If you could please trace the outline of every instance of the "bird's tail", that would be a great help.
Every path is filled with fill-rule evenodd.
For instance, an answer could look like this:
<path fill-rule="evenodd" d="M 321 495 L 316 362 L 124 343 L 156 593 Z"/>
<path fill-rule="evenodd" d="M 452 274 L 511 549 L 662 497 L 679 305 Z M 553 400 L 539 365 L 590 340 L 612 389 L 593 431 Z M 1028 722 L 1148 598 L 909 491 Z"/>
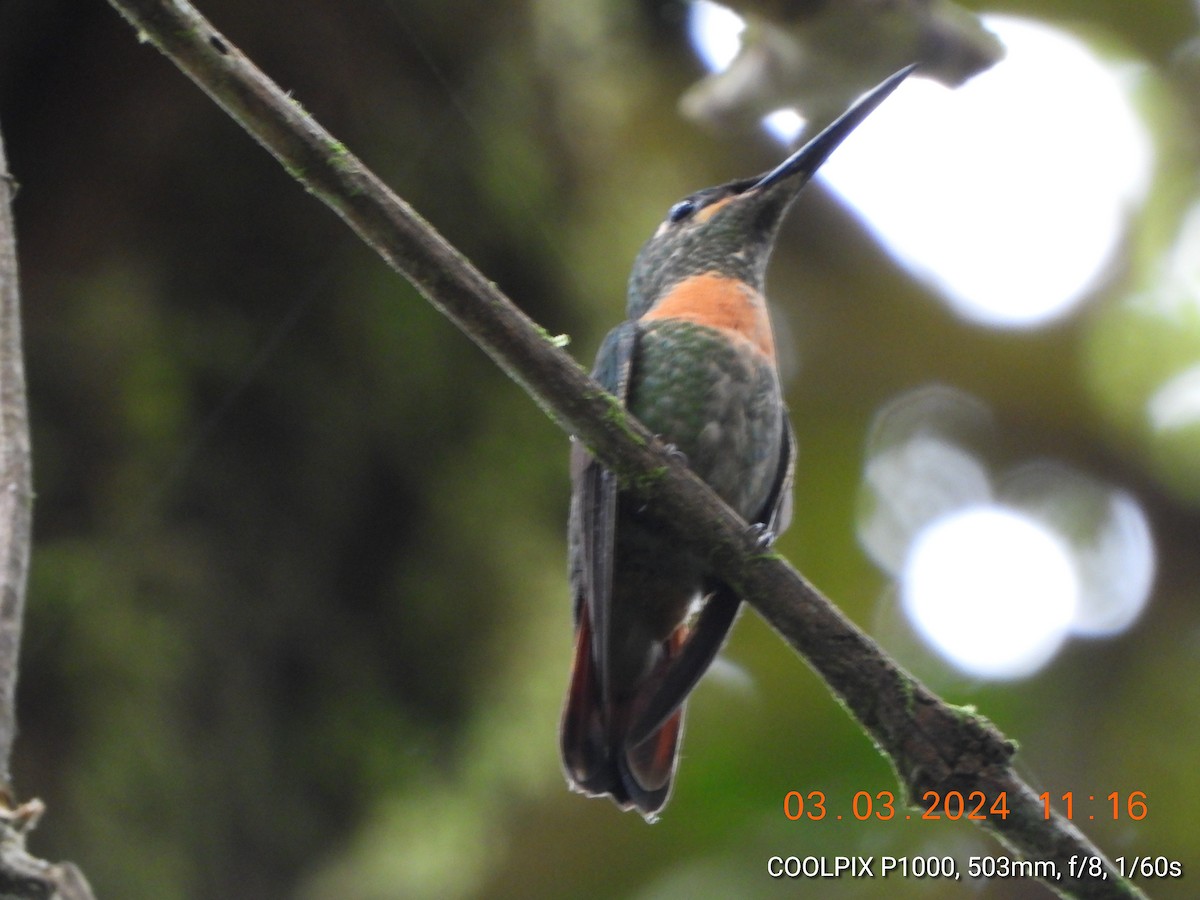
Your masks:
<path fill-rule="evenodd" d="M 590 619 L 585 606 L 580 615 L 572 672 L 561 725 L 561 748 L 565 774 L 573 790 L 592 796 L 608 795 L 623 809 L 636 809 L 648 820 L 654 820 L 669 797 L 682 731 L 684 709 L 681 704 L 663 723 L 633 747 L 626 744 L 629 726 L 660 687 L 664 677 L 686 640 L 687 628 L 682 625 L 665 641 L 657 665 L 633 697 L 604 704 L 593 653 Z"/>

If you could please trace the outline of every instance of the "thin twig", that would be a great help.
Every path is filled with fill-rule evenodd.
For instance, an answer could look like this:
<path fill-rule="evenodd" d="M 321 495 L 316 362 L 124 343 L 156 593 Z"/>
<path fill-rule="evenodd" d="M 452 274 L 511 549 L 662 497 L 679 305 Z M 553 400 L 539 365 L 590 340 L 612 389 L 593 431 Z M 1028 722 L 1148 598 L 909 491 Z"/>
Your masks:
<path fill-rule="evenodd" d="M 548 415 L 587 446 L 665 522 L 687 522 L 687 533 L 680 536 L 709 557 L 717 574 L 739 592 L 827 682 L 893 763 L 912 803 L 927 803 L 926 792 L 982 792 L 992 804 L 1003 791 L 1009 812 L 1004 816 L 987 811 L 983 824 L 1025 859 L 1054 862 L 1058 876 L 1044 879 L 1053 890 L 1078 898 L 1126 898 L 1143 896 L 1081 832 L 1055 812 L 1047 819 L 1041 802 L 1009 766 L 1014 746 L 980 715 L 945 703 L 904 671 L 779 556 L 763 552 L 744 522 L 634 419 L 504 295 L 184 0 L 110 0 L 111 4 L 276 157 L 305 188 L 325 202 L 532 396 Z M 1082 863 L 1093 860 L 1102 875 Z"/>
<path fill-rule="evenodd" d="M 44 805 L 36 799 L 17 805 L 10 783 L 11 754 L 16 733 L 15 696 L 31 544 L 32 504 L 31 457 L 21 331 L 18 272 L 11 202 L 16 192 L 16 182 L 8 172 L 2 137 L 0 141 L 0 889 L 4 898 L 41 898 L 45 900 L 93 900 L 91 889 L 81 872 L 71 863 L 49 864 L 26 853 L 25 838 L 44 812 Z"/>
<path fill-rule="evenodd" d="M 15 190 L 15 181 L 8 175 L 3 146 L 0 142 L 0 231 L 0 781 L 8 785 L 12 748 L 16 730 L 14 706 L 22 623 L 30 552 L 32 487 L 29 436 L 22 348 L 17 262 L 10 199 Z"/>

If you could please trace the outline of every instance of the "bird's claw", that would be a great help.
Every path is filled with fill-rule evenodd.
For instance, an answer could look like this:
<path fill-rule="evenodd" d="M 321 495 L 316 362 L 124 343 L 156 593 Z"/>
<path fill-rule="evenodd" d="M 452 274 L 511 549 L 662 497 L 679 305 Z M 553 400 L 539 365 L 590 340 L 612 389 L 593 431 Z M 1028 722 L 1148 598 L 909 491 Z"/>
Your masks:
<path fill-rule="evenodd" d="M 758 548 L 764 550 L 772 546 L 778 536 L 766 523 L 754 523 L 749 526 L 749 532 Z"/>
<path fill-rule="evenodd" d="M 676 445 L 669 442 L 664 442 L 664 449 L 667 455 L 680 462 L 685 466 L 689 465 L 687 455 Z"/>

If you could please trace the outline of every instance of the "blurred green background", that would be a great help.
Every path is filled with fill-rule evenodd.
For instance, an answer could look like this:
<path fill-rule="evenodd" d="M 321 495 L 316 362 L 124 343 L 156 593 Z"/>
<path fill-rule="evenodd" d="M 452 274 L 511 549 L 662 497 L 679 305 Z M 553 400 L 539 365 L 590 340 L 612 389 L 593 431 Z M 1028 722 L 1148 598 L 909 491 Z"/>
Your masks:
<path fill-rule="evenodd" d="M 464 337 L 430 308 L 101 0 L 6 0 L 0 4 L 0 125 L 20 191 L 16 204 L 35 456 L 36 540 L 19 690 L 16 789 L 50 806 L 31 849 L 80 864 L 102 898 L 688 897 L 879 896 L 880 882 L 795 883 L 766 876 L 769 855 L 1000 855 L 1002 848 L 963 823 L 788 822 L 781 810 L 785 792 L 821 790 L 843 811 L 855 792 L 896 789 L 891 770 L 818 681 L 751 612 L 741 618 L 721 669 L 695 693 L 674 798 L 658 825 L 568 793 L 559 770 L 556 728 L 572 645 L 565 563 L 567 438 Z M 1148 793 L 1147 819 L 1080 823 L 1109 855 L 1162 855 L 1183 861 L 1186 878 L 1145 884 L 1153 897 L 1196 897 L 1200 659 L 1200 455 L 1194 442 L 1160 449 L 1119 413 L 1130 379 L 1113 375 L 1110 399 L 1088 371 L 1119 373 L 1167 350 L 1200 359 L 1200 326 L 1139 319 L 1122 292 L 1139 260 L 1132 250 L 1081 311 L 1040 331 L 995 332 L 959 320 L 876 246 L 851 213 L 814 187 L 789 219 L 772 271 L 772 295 L 800 365 L 787 388 L 802 451 L 794 523 L 780 549 L 869 632 L 887 618 L 892 589 L 854 536 L 865 437 L 876 409 L 899 392 L 933 380 L 968 389 L 996 412 L 1002 454 L 1063 458 L 1134 493 L 1150 519 L 1159 561 L 1155 593 L 1135 628 L 1114 639 L 1074 642 L 1031 679 L 989 685 L 954 674 L 911 640 L 890 648 L 952 702 L 974 703 L 1022 746 L 1017 766 L 1039 792 Z M 762 135 L 714 136 L 679 117 L 677 98 L 701 73 L 684 35 L 684 5 L 643 0 L 244 2 L 205 0 L 201 11 L 551 332 L 571 335 L 570 351 L 587 364 L 605 331 L 622 316 L 628 264 L 670 204 L 693 189 L 766 169 L 781 153 Z M 963 5 L 1050 19 L 1143 59 L 1185 102 L 1198 84 L 1180 50 L 1196 23 L 1190 2 L 1016 1 Z M 888 897 L 1048 897 L 1025 880 L 971 885 L 912 879 L 886 883 Z M 1141 248 L 1164 245 L 1179 223 L 1161 203 L 1136 223 Z M 1196 138 L 1186 117 L 1168 128 L 1184 144 Z"/>

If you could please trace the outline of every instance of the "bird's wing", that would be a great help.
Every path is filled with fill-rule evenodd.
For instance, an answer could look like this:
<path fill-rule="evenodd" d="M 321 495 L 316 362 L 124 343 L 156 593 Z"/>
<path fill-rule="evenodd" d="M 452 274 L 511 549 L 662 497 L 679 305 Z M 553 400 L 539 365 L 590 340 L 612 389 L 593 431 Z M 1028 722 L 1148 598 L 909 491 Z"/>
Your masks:
<path fill-rule="evenodd" d="M 773 542 L 789 525 L 792 517 L 793 505 L 793 487 L 796 457 L 796 439 L 785 409 L 783 417 L 783 430 L 778 469 L 768 498 L 755 522 L 766 528 Z"/>
<path fill-rule="evenodd" d="M 573 784 L 588 793 L 603 793 L 621 789 L 612 772 L 608 748 L 611 704 L 609 657 L 617 500 L 617 478 L 577 440 L 571 447 L 572 496 L 569 521 L 570 571 L 576 632 L 576 646 L 572 677 L 563 716 L 561 739 L 564 764 Z M 633 323 L 627 321 L 610 332 L 600 347 L 593 376 L 623 404 L 626 399 L 637 331 Z"/>
<path fill-rule="evenodd" d="M 627 745 L 634 749 L 652 736 L 676 713 L 709 667 L 730 631 L 740 606 L 740 598 L 727 586 L 720 582 L 713 584 L 713 589 L 688 632 L 680 650 L 652 695 L 638 713 L 627 735 Z"/>
<path fill-rule="evenodd" d="M 587 604 L 592 637 L 592 652 L 599 669 L 601 697 L 606 705 L 611 699 L 608 669 L 616 521 L 617 513 L 617 477 L 577 442 L 573 448 L 572 474 L 579 472 L 573 486 L 576 501 L 573 505 L 571 528 L 577 536 L 577 549 L 580 559 L 580 569 L 573 585 L 578 620 L 581 604 Z M 625 405 L 637 335 L 635 324 L 626 322 L 609 332 L 599 349 L 593 374 L 597 381 Z"/>

